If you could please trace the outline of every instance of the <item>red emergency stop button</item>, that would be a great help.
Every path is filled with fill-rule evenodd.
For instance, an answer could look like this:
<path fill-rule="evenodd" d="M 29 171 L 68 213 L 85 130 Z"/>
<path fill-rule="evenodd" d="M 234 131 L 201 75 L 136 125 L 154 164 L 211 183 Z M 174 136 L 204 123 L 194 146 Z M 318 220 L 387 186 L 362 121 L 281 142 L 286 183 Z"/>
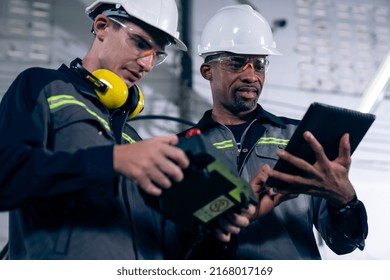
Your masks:
<path fill-rule="evenodd" d="M 200 129 L 196 128 L 194 128 L 190 129 L 190 130 L 186 132 L 185 137 L 188 138 L 189 138 L 194 135 L 198 135 L 202 133 L 201 132 Z"/>

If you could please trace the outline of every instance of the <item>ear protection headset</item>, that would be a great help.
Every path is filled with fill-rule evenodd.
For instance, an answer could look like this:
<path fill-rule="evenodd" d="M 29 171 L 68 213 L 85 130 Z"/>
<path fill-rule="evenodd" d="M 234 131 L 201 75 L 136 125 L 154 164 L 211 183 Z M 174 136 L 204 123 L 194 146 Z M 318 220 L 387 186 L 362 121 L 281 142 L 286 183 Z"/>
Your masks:
<path fill-rule="evenodd" d="M 130 112 L 128 118 L 130 119 L 142 111 L 144 107 L 144 98 L 141 90 L 136 84 L 130 89 L 130 93 L 124 81 L 112 71 L 105 69 L 98 69 L 91 73 L 82 66 L 82 62 L 80 58 L 77 58 L 70 63 L 70 68 L 77 71 L 76 72 L 93 84 L 96 93 L 102 103 L 109 109 L 117 109 L 123 107 L 128 108 Z"/>

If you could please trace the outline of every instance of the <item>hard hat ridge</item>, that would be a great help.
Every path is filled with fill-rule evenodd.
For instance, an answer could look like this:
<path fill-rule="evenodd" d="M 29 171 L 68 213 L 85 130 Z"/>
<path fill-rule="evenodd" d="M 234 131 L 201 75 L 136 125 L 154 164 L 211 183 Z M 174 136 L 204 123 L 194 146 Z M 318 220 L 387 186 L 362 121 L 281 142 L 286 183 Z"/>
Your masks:
<path fill-rule="evenodd" d="M 260 13 L 256 11 L 249 5 L 244 4 L 242 5 L 233 5 L 222 8 L 207 22 L 202 32 L 200 43 L 198 46 L 198 54 L 203 57 L 222 52 L 230 52 L 240 54 L 265 55 L 278 55 L 282 54 L 276 48 L 276 44 L 274 40 L 271 28 L 266 19 Z"/>

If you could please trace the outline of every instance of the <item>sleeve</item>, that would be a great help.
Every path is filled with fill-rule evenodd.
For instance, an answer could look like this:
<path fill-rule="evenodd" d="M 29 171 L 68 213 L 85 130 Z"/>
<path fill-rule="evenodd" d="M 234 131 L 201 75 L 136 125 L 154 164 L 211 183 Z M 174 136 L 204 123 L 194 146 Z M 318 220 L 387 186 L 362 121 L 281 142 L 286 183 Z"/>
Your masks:
<path fill-rule="evenodd" d="M 48 82 L 44 72 L 27 70 L 17 77 L 4 96 L 0 105 L 0 210 L 9 210 L 35 200 L 80 190 L 86 188 L 101 189 L 113 185 L 113 170 L 112 166 L 113 146 L 94 147 L 80 150 L 73 153 L 61 152 L 53 152 L 46 147 L 50 134 L 50 114 L 46 99 L 42 92 L 44 87 Z"/>
<path fill-rule="evenodd" d="M 365 239 L 367 238 L 368 232 L 367 214 L 363 203 L 358 200 L 354 200 L 352 209 L 340 212 L 341 209 L 332 209 L 324 199 L 314 198 L 318 211 L 315 215 L 315 225 L 325 242 L 332 251 L 339 255 L 351 253 L 353 251 L 357 248 L 363 250 L 365 246 Z"/>
<path fill-rule="evenodd" d="M 344 236 L 351 240 L 355 240 L 356 246 L 361 250 L 363 250 L 365 245 L 364 242 L 368 234 L 367 212 L 363 203 L 355 195 L 354 199 L 342 207 L 336 209 L 327 204 L 327 209 L 329 213 L 330 220 L 334 227 L 338 229 Z"/>

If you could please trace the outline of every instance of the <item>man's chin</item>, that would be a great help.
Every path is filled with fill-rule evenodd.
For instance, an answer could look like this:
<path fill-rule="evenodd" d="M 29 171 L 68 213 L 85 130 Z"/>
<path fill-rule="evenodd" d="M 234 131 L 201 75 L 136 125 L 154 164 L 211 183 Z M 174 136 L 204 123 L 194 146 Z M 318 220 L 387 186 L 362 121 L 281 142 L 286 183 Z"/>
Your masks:
<path fill-rule="evenodd" d="M 257 102 L 256 101 L 253 101 L 249 102 L 240 102 L 236 104 L 235 109 L 237 113 L 244 112 L 249 112 L 253 111 L 256 107 L 257 106 Z"/>
<path fill-rule="evenodd" d="M 125 80 L 125 85 L 126 83 L 127 88 L 132 88 L 130 87 L 134 86 L 135 83 L 131 82 L 127 80 Z"/>

